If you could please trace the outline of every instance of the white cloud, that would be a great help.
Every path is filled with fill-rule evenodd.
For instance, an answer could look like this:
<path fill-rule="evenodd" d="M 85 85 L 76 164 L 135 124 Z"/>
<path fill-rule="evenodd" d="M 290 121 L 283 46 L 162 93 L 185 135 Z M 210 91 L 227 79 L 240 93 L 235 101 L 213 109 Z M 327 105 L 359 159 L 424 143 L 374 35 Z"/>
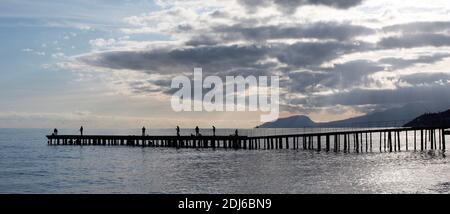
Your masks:
<path fill-rule="evenodd" d="M 46 56 L 46 53 L 43 51 L 37 51 L 33 49 L 29 48 L 22 49 L 23 52 L 25 52 L 33 54 L 39 56 Z"/>
<path fill-rule="evenodd" d="M 66 55 L 64 53 L 60 52 L 56 53 L 54 53 L 52 54 L 52 58 L 57 59 L 65 59 L 66 57 Z"/>
<path fill-rule="evenodd" d="M 111 38 L 109 39 L 97 38 L 99 39 L 90 40 L 89 43 L 92 47 L 97 49 L 100 48 L 106 48 L 115 44 L 116 42 L 116 40 Z"/>

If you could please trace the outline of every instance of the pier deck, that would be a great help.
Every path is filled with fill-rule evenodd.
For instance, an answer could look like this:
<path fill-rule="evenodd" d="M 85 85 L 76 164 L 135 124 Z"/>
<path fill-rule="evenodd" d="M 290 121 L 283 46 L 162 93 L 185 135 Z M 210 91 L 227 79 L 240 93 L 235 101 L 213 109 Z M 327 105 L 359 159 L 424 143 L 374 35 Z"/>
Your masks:
<path fill-rule="evenodd" d="M 47 135 L 49 145 L 96 145 L 111 146 L 115 145 L 130 146 L 155 147 L 192 148 L 222 148 L 245 149 L 301 149 L 323 151 L 366 152 L 376 150 L 389 152 L 414 149 L 412 150 L 441 150 L 445 151 L 446 147 L 445 136 L 450 135 L 450 131 L 445 127 L 425 127 L 415 128 L 404 127 L 400 128 L 366 129 L 340 131 L 334 131 L 314 133 L 304 133 L 283 135 L 251 136 L 237 136 L 233 135 L 225 136 L 187 136 L 165 136 L 161 135 L 145 136 L 127 135 Z M 379 149 L 373 147 L 375 143 Z"/>

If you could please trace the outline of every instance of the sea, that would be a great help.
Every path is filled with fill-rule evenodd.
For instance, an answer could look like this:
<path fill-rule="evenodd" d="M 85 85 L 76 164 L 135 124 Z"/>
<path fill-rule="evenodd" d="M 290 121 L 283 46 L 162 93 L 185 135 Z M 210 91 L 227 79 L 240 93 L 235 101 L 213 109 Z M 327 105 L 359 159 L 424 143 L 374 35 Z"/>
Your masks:
<path fill-rule="evenodd" d="M 189 149 L 113 146 L 48 146 L 45 136 L 54 130 L 47 129 L 0 129 L 0 193 L 86 193 L 90 194 L 107 193 L 171 194 L 176 193 L 253 193 L 285 193 L 289 194 L 308 193 L 450 193 L 450 165 L 448 151 L 413 151 L 411 143 L 408 152 L 404 148 L 399 152 L 379 152 L 376 144 L 371 152 L 355 153 L 306 151 L 301 149 L 267 150 L 199 149 Z M 239 130 L 240 134 L 245 135 L 321 131 L 312 129 L 276 129 L 254 130 Z M 85 134 L 140 134 L 140 129 L 128 130 L 90 130 L 85 128 Z M 147 130 L 147 134 L 174 134 L 175 129 L 162 129 L 160 130 Z M 77 134 L 77 130 L 61 129 L 59 134 Z M 216 134 L 232 134 L 234 130 L 218 129 Z M 193 130 L 182 130 L 182 134 L 191 134 Z M 210 130 L 201 130 L 205 134 L 210 134 Z"/>

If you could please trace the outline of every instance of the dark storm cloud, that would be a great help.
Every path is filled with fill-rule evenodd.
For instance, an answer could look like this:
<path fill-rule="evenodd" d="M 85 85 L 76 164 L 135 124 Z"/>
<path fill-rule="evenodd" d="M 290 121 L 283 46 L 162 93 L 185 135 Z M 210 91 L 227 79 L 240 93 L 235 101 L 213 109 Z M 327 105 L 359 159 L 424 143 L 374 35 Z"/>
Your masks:
<path fill-rule="evenodd" d="M 169 80 L 173 75 L 185 73 L 191 74 L 194 67 L 202 67 L 204 75 L 216 75 L 220 77 L 241 75 L 246 76 L 259 76 L 263 75 L 269 76 L 276 71 L 281 71 L 292 76 L 293 81 L 285 81 L 280 83 L 281 87 L 288 88 L 294 93 L 318 90 L 313 86 L 319 83 L 326 87 L 349 85 L 361 80 L 365 74 L 374 70 L 383 70 L 372 63 L 364 61 L 358 61 L 335 65 L 335 69 L 321 69 L 320 65 L 343 54 L 366 50 L 370 45 L 363 43 L 328 41 L 330 42 L 301 42 L 290 45 L 281 43 L 268 45 L 228 46 L 206 46 L 183 48 L 168 50 L 163 49 L 146 51 L 122 51 L 99 53 L 92 56 L 85 56 L 77 58 L 86 64 L 114 69 L 137 70 L 147 73 L 166 75 Z M 162 93 L 171 93 L 169 81 L 157 80 L 159 81 L 149 81 L 154 87 L 148 89 L 146 84 L 128 84 L 137 93 L 154 92 L 159 89 Z M 316 70 L 322 70 L 323 74 L 311 73 L 303 73 L 299 75 L 289 74 L 290 70 L 297 70 L 301 68 L 308 68 Z M 279 63 L 271 61 L 260 61 L 267 58 L 275 59 L 284 64 L 283 68 L 279 68 Z"/>
<path fill-rule="evenodd" d="M 175 29 L 176 32 L 187 32 L 193 30 L 193 27 L 191 25 L 185 24 L 179 24 L 181 25 L 177 25 L 177 27 Z"/>
<path fill-rule="evenodd" d="M 439 53 L 437 54 L 436 54 L 421 56 L 415 59 L 409 59 L 399 58 L 389 57 L 381 59 L 377 62 L 379 62 L 383 64 L 387 64 L 391 66 L 390 69 L 401 69 L 409 67 L 416 64 L 432 64 L 440 61 L 446 58 L 450 57 L 450 54 L 445 54 Z"/>
<path fill-rule="evenodd" d="M 328 78 L 329 78 L 333 76 L 328 73 L 322 72 L 307 71 L 303 71 L 299 72 L 295 72 L 288 74 L 290 81 L 286 83 L 287 87 L 288 87 L 290 92 L 295 93 L 307 93 L 316 90 L 316 86 Z"/>
<path fill-rule="evenodd" d="M 402 81 L 409 83 L 413 85 L 419 85 L 440 84 L 449 84 L 450 80 L 450 74 L 448 73 L 444 73 L 441 72 L 437 73 L 417 73 L 409 75 L 403 76 L 399 80 Z"/>
<path fill-rule="evenodd" d="M 408 83 L 413 87 L 400 87 L 390 90 L 375 90 L 357 89 L 364 86 L 373 85 L 385 86 L 369 75 L 382 71 L 392 72 L 419 64 L 432 64 L 447 58 L 450 54 L 433 54 L 423 55 L 413 59 L 387 56 L 379 60 L 356 60 L 325 67 L 324 64 L 347 54 L 373 51 L 431 46 L 438 47 L 450 46 L 450 35 L 445 34 L 450 28 L 450 22 L 420 22 L 389 26 L 381 29 L 372 29 L 367 27 L 345 23 L 329 22 L 320 22 L 294 26 L 256 25 L 258 20 L 245 20 L 233 25 L 224 25 L 207 28 L 204 32 L 190 37 L 185 47 L 170 49 L 160 49 L 144 51 L 122 51 L 98 53 L 77 59 L 90 65 L 115 69 L 139 70 L 146 73 L 166 75 L 167 79 L 128 84 L 135 93 L 161 92 L 169 95 L 178 89 L 170 89 L 171 78 L 175 75 L 183 73 L 191 74 L 194 67 L 202 67 L 205 75 L 229 76 L 269 75 L 274 71 L 281 71 L 286 79 L 281 79 L 280 86 L 289 92 L 281 96 L 291 104 L 290 108 L 301 103 L 303 110 L 336 105 L 354 106 L 382 106 L 420 101 L 430 101 L 450 98 L 449 87 L 450 75 L 443 73 L 424 73 L 408 75 L 387 79 L 395 84 Z M 359 4 L 362 1 L 294 1 L 256 0 L 241 0 L 242 3 L 254 9 L 256 5 L 269 5 L 273 3 L 287 12 L 292 12 L 298 7 L 304 5 L 326 5 L 343 9 Z M 358 36 L 374 35 L 379 31 L 394 32 L 397 36 L 383 37 L 377 44 L 357 41 Z M 294 44 L 267 42 L 272 39 L 314 39 L 313 42 L 298 42 Z M 180 25 L 175 28 L 177 32 L 189 31 L 195 33 L 191 25 Z M 307 98 L 289 100 L 289 95 L 303 95 Z M 221 12 L 214 12 L 211 17 L 224 17 L 229 15 Z M 335 91 L 330 95 L 316 95 L 316 92 Z M 240 45 L 228 45 L 238 40 Z M 270 61 L 275 59 L 282 64 Z M 155 87 L 147 87 L 149 83 Z"/>
<path fill-rule="evenodd" d="M 363 0 L 238 0 L 244 6 L 250 11 L 255 11 L 258 7 L 262 7 L 274 4 L 283 12 L 291 13 L 295 12 L 297 8 L 302 6 L 309 5 L 316 5 L 327 6 L 340 9 L 347 9 L 354 6 L 361 4 Z"/>
<path fill-rule="evenodd" d="M 393 25 L 388 26 L 384 27 L 383 28 L 384 31 L 392 32 L 413 33 L 422 33 L 441 32 L 445 32 L 450 30 L 450 22 L 442 21 L 438 21 L 434 22 L 415 22 L 403 24 Z"/>
<path fill-rule="evenodd" d="M 421 47 L 428 46 L 440 47 L 445 46 L 450 46 L 450 36 L 442 34 L 426 33 L 422 33 L 420 34 L 408 34 L 400 36 L 395 36 L 383 38 L 378 44 L 379 47 L 383 49 L 407 48 Z"/>
<path fill-rule="evenodd" d="M 289 91 L 296 93 L 306 93 L 317 92 L 324 88 L 343 89 L 371 82 L 371 79 L 368 79 L 368 75 L 380 71 L 384 70 L 384 66 L 372 61 L 364 60 L 354 60 L 356 61 L 351 61 L 341 64 L 335 64 L 333 68 L 324 68 L 317 72 L 312 71 L 294 72 L 289 74 L 290 81 L 289 84 Z"/>
<path fill-rule="evenodd" d="M 105 67 L 115 69 L 122 69 L 137 70 L 149 73 L 166 74 L 170 74 L 186 72 L 192 72 L 193 67 L 202 67 L 204 71 L 222 76 L 228 72 L 238 69 L 244 69 L 241 71 L 269 70 L 277 65 L 272 63 L 265 63 L 259 62 L 267 57 L 275 58 L 293 68 L 317 66 L 342 54 L 360 51 L 367 48 L 367 44 L 360 44 L 344 42 L 325 42 L 321 43 L 309 42 L 301 42 L 290 45 L 284 44 L 258 45 L 204 46 L 184 48 L 169 50 L 164 49 L 145 51 L 122 51 L 99 53 L 94 56 L 84 56 L 77 58 L 83 62 L 94 66 Z"/>
<path fill-rule="evenodd" d="M 297 39 L 306 38 L 329 39 L 335 39 L 341 41 L 349 40 L 356 36 L 374 34 L 374 30 L 363 26 L 340 23 L 332 22 L 316 22 L 318 23 L 305 24 L 294 26 L 275 26 L 277 25 L 254 27 L 240 24 L 231 26 L 222 26 L 214 27 L 213 31 L 223 38 L 224 41 L 237 40 L 262 41 L 270 39 L 291 39 L 289 38 Z"/>
<path fill-rule="evenodd" d="M 292 101 L 293 104 L 300 104 L 308 106 L 321 107 L 337 105 L 353 106 L 362 105 L 380 105 L 397 104 L 401 105 L 420 101 L 425 102 L 430 102 L 440 100 L 450 100 L 450 84 L 445 85 L 422 86 L 398 88 L 394 90 L 387 89 L 381 90 L 356 89 L 351 91 L 330 95 L 324 95 L 316 96 L 312 95 L 305 98 L 297 99 Z"/>
<path fill-rule="evenodd" d="M 350 88 L 359 84 L 367 84 L 373 80 L 368 78 L 369 75 L 380 71 L 384 71 L 385 67 L 376 62 L 371 61 L 367 60 L 356 60 L 340 64 L 336 64 L 333 68 L 327 69 L 328 73 L 332 73 L 333 75 L 325 81 L 322 82 L 323 85 L 330 88 L 341 89 Z"/>
<path fill-rule="evenodd" d="M 288 46 L 281 52 L 276 55 L 277 58 L 280 62 L 285 63 L 293 67 L 307 67 L 316 66 L 345 54 L 369 50 L 371 49 L 371 45 L 366 43 L 342 42 L 325 42 L 321 43 L 311 42 L 300 42 Z"/>
<path fill-rule="evenodd" d="M 188 48 L 183 48 L 171 50 L 163 50 L 165 49 L 138 52 L 136 51 L 121 51 L 101 53 L 94 57 L 88 56 L 79 57 L 78 59 L 85 63 L 96 66 L 105 67 L 115 69 L 124 69 L 137 70 L 149 73 L 166 74 L 173 74 L 185 72 L 192 72 L 193 67 L 201 67 L 205 70 L 210 72 L 227 70 L 236 67 L 254 67 L 256 62 L 266 56 L 268 51 L 268 47 L 251 45 L 247 46 L 240 46 L 235 45 L 231 46 L 215 46 Z"/>
<path fill-rule="evenodd" d="M 446 46 L 450 46 L 450 35 L 447 34 L 450 32 L 450 22 L 442 21 L 438 21 L 434 22 L 415 22 L 403 24 L 394 25 L 386 26 L 381 29 L 386 32 L 391 32 L 402 33 L 397 36 L 392 36 L 383 38 L 378 44 L 379 48 L 385 49 L 402 48 L 411 48 L 428 46 L 439 47 Z"/>
<path fill-rule="evenodd" d="M 308 93 L 317 92 L 326 89 L 347 89 L 352 87 L 361 85 L 364 86 L 372 83 L 376 83 L 374 79 L 369 78 L 369 75 L 388 69 L 393 70 L 407 68 L 420 63 L 431 64 L 438 62 L 450 56 L 450 54 L 436 54 L 430 55 L 421 56 L 415 59 L 389 58 L 383 58 L 377 61 L 363 60 L 356 60 L 347 62 L 340 64 L 336 64 L 332 67 L 328 68 L 322 68 L 318 67 L 314 69 L 315 71 L 292 72 L 288 75 L 290 79 L 288 83 L 289 91 L 295 93 Z M 441 74 L 441 80 L 438 74 L 430 76 L 426 74 L 409 77 L 405 76 L 403 80 L 415 85 L 418 84 L 433 83 L 439 80 L 446 81 L 446 75 Z"/>
<path fill-rule="evenodd" d="M 218 45 L 223 42 L 222 39 L 220 39 L 216 36 L 198 35 L 200 36 L 195 36 L 185 43 L 188 46 L 211 46 Z"/>
<path fill-rule="evenodd" d="M 304 24 L 299 24 L 287 26 L 271 25 L 255 26 L 258 25 L 247 20 L 235 25 L 221 25 L 213 27 L 208 31 L 190 38 L 185 44 L 189 46 L 212 45 L 224 44 L 235 41 L 240 41 L 264 43 L 271 39 L 307 39 L 330 40 L 335 40 L 341 42 L 354 40 L 353 39 L 358 36 L 362 36 L 374 34 L 376 30 L 362 26 L 347 23 L 329 22 L 319 22 Z"/>
<path fill-rule="evenodd" d="M 301 42 L 290 45 L 285 44 L 237 46 L 208 46 L 184 48 L 169 50 L 157 50 L 137 52 L 130 51 L 101 53 L 93 57 L 89 56 L 79 58 L 84 62 L 92 65 L 117 69 L 139 70 L 148 73 L 167 75 L 171 76 L 183 73 L 191 74 L 194 67 L 202 67 L 205 75 L 216 75 L 221 77 L 242 75 L 247 76 L 271 75 L 272 70 L 276 72 L 278 64 L 270 61 L 263 63 L 259 61 L 265 58 L 276 58 L 287 66 L 280 70 L 289 76 L 290 80 L 281 82 L 281 86 L 288 89 L 290 93 L 298 93 L 307 94 L 320 91 L 324 89 L 345 89 L 369 84 L 374 82 L 368 75 L 384 70 L 388 67 L 394 70 L 411 66 L 420 63 L 431 64 L 450 56 L 450 54 L 438 54 L 421 56 L 415 59 L 391 58 L 393 57 L 384 58 L 378 61 L 362 60 L 357 60 L 322 68 L 321 64 L 345 54 L 374 49 L 370 44 L 349 42 L 336 42 L 330 41 L 321 43 L 315 42 Z M 160 88 L 161 92 L 170 93 L 170 81 L 159 80 L 150 82 Z M 149 90 L 137 85 L 129 85 L 138 91 Z M 291 72 L 303 68 L 304 72 Z M 151 88 L 151 92 L 157 89 Z"/>

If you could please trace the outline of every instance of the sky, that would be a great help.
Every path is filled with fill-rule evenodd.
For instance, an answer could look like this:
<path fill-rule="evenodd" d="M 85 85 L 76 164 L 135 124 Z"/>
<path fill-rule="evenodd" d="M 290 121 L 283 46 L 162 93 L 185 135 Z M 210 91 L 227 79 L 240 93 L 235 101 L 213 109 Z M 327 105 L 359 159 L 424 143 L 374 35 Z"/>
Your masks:
<path fill-rule="evenodd" d="M 192 73 L 194 67 L 202 67 L 204 75 L 216 75 L 222 77 L 229 75 L 275 75 L 280 76 L 280 108 L 282 117 L 299 114 L 306 115 L 319 122 L 344 119 L 411 103 L 437 102 L 450 97 L 450 2 L 446 0 L 427 1 L 423 0 L 395 1 L 381 0 L 166 0 L 39 0 L 0 0 L 0 128 L 73 128 L 82 125 L 95 128 L 128 128 L 145 126 L 149 128 L 192 127 L 196 126 L 226 128 L 230 127 L 247 128 L 260 124 L 260 112 L 173 112 L 170 103 L 171 92 L 170 87 L 171 79 L 178 75 Z"/>

